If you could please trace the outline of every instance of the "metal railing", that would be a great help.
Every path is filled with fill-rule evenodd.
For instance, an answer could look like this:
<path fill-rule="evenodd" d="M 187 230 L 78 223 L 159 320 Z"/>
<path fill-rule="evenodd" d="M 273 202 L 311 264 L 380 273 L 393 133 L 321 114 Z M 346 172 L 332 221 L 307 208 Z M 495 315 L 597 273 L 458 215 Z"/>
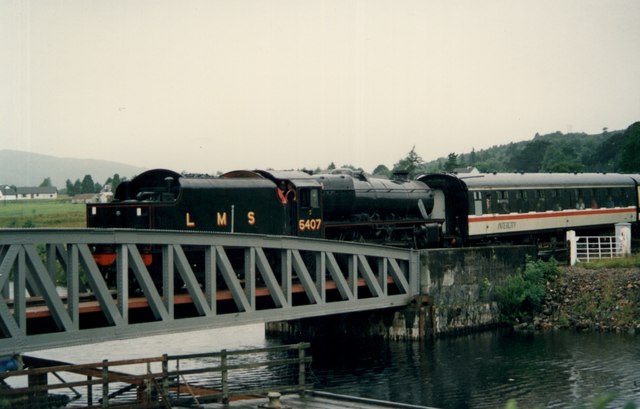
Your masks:
<path fill-rule="evenodd" d="M 567 231 L 567 241 L 569 242 L 570 256 L 570 264 L 574 265 L 578 262 L 587 262 L 609 258 L 623 257 L 631 253 L 631 231 L 628 223 L 616 224 L 616 234 L 612 236 L 577 236 L 574 231 Z"/>
<path fill-rule="evenodd" d="M 411 250 L 333 241 L 267 236 L 125 230 L 28 230 L 0 230 L 0 321 L 0 355 L 106 340 L 130 338 L 163 333 L 273 321 L 277 321 L 405 305 L 419 292 L 419 254 Z M 108 271 L 95 260 L 91 249 L 103 246 L 114 250 L 115 261 Z"/>
<path fill-rule="evenodd" d="M 148 408 L 157 407 L 170 408 L 177 405 L 197 405 L 207 402 L 228 402 L 232 399 L 261 396 L 273 391 L 284 393 L 302 392 L 314 386 L 307 381 L 311 357 L 305 352 L 310 346 L 309 342 L 290 345 L 254 349 L 170 356 L 166 355 L 150 358 L 99 362 L 77 365 L 72 365 L 59 362 L 55 365 L 0 373 L 0 407 L 15 408 L 39 408 L 63 406 L 79 408 Z M 8 382 L 23 386 L 7 388 Z"/>
<path fill-rule="evenodd" d="M 605 258 L 613 258 L 622 256 L 622 249 L 618 244 L 615 236 L 583 236 L 581 237 L 577 237 L 576 248 L 576 256 L 578 261 L 583 262 L 588 262 L 593 260 L 597 260 Z"/>

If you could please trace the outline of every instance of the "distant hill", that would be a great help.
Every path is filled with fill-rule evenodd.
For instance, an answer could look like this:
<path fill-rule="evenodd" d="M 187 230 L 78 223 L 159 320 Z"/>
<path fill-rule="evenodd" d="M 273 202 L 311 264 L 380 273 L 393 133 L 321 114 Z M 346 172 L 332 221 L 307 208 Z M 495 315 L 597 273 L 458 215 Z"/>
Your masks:
<path fill-rule="evenodd" d="M 20 151 L 8 150 L 0 150 L 0 184 L 6 185 L 25 186 L 39 186 L 46 177 L 50 178 L 53 185 L 59 189 L 65 188 L 67 178 L 74 183 L 78 178 L 81 182 L 85 175 L 91 175 L 94 182 L 102 184 L 116 173 L 121 177 L 129 179 L 147 169 L 117 162 L 88 159 L 63 158 Z"/>

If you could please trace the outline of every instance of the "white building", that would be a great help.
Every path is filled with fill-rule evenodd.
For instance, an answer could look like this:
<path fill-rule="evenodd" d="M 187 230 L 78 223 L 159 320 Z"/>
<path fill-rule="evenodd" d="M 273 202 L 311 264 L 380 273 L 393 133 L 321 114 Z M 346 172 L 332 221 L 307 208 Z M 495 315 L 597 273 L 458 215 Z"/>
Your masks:
<path fill-rule="evenodd" d="M 10 186 L 4 185 L 0 185 L 0 200 L 5 201 L 13 201 L 17 199 L 16 193 L 15 189 L 11 188 Z"/>
<path fill-rule="evenodd" d="M 14 189 L 6 185 L 0 185 L 0 200 L 4 201 L 27 200 L 48 199 L 50 200 L 57 199 L 58 195 L 57 188 L 53 187 L 19 187 Z"/>

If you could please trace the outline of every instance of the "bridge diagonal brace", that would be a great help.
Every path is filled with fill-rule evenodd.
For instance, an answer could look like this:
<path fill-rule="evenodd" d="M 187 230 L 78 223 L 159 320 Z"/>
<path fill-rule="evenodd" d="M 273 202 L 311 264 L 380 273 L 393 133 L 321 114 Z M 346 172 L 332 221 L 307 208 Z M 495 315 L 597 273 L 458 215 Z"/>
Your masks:
<path fill-rule="evenodd" d="M 389 267 L 388 272 L 392 277 L 394 281 L 399 288 L 402 294 L 410 294 L 411 290 L 409 282 L 405 277 L 396 259 L 390 258 L 389 257 L 388 262 Z"/>
<path fill-rule="evenodd" d="M 234 301 L 240 312 L 251 312 L 251 306 L 248 299 L 244 293 L 243 289 L 239 281 L 235 275 L 235 272 L 223 247 L 221 246 L 216 246 L 216 263 L 225 282 L 232 295 Z"/>
<path fill-rule="evenodd" d="M 116 303 L 112 297 L 108 287 L 94 260 L 90 250 L 87 244 L 78 244 L 79 261 L 86 273 L 86 277 L 90 287 L 93 291 L 99 303 L 107 321 L 111 325 L 125 325 L 127 324 L 117 308 Z"/>
<path fill-rule="evenodd" d="M 342 272 L 339 266 L 335 257 L 333 253 L 326 253 L 326 266 L 343 300 L 354 300 L 355 297 L 353 292 L 350 290 L 349 285 Z"/>
<path fill-rule="evenodd" d="M 37 288 L 38 292 L 43 296 L 44 300 L 48 307 L 54 321 L 60 330 L 70 331 L 74 329 L 74 325 L 61 299 L 56 290 L 55 285 L 48 271 L 42 262 L 34 246 L 35 245 L 24 245 L 25 252 L 27 257 L 26 262 L 31 267 L 27 269 L 27 281 L 29 281 L 32 287 Z"/>
<path fill-rule="evenodd" d="M 256 264 L 259 270 L 275 304 L 278 307 L 289 307 L 288 303 L 282 290 L 278 283 L 274 273 L 268 261 L 263 249 L 257 247 L 256 252 Z"/>
<path fill-rule="evenodd" d="M 168 321 L 172 319 L 169 314 L 157 289 L 147 269 L 135 244 L 128 244 L 126 247 L 130 262 L 130 266 L 145 296 L 154 315 L 157 320 Z"/>
<path fill-rule="evenodd" d="M 172 245 L 175 256 L 174 262 L 177 268 L 178 272 L 182 278 L 192 299 L 197 310 L 200 315 L 214 315 L 206 300 L 204 293 L 203 293 L 192 269 L 189 264 L 186 256 L 181 246 Z"/>
<path fill-rule="evenodd" d="M 22 337 L 26 335 L 25 330 L 20 329 L 17 323 L 11 313 L 4 299 L 0 297 L 0 329 L 5 337 L 16 338 Z"/>
<path fill-rule="evenodd" d="M 16 245 L 11 245 L 6 251 L 2 257 L 2 261 L 0 265 L 0 289 L 4 288 L 5 285 L 10 275 L 11 270 L 13 267 L 16 259 L 18 255 L 20 246 Z"/>
<path fill-rule="evenodd" d="M 293 250 L 292 253 L 293 259 L 292 261 L 294 270 L 295 270 L 305 290 L 306 295 L 308 296 L 309 300 L 312 304 L 322 304 L 322 299 L 308 270 L 302 259 L 302 258 L 298 250 Z"/>
<path fill-rule="evenodd" d="M 383 291 L 370 266 L 367 259 L 364 255 L 358 255 L 358 269 L 365 281 L 368 287 L 372 293 L 375 297 L 379 297 L 383 296 Z"/>

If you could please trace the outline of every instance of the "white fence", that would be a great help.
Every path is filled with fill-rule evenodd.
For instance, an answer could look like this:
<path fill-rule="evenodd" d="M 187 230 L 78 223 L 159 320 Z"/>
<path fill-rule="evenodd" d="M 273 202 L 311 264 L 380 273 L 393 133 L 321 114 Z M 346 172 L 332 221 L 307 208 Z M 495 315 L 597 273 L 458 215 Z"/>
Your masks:
<path fill-rule="evenodd" d="M 575 231 L 567 231 L 567 241 L 569 241 L 570 255 L 570 265 L 574 265 L 578 262 L 587 262 L 607 258 L 621 257 L 631 254 L 631 231 L 629 223 L 616 224 L 616 231 L 614 236 L 576 236 Z"/>

